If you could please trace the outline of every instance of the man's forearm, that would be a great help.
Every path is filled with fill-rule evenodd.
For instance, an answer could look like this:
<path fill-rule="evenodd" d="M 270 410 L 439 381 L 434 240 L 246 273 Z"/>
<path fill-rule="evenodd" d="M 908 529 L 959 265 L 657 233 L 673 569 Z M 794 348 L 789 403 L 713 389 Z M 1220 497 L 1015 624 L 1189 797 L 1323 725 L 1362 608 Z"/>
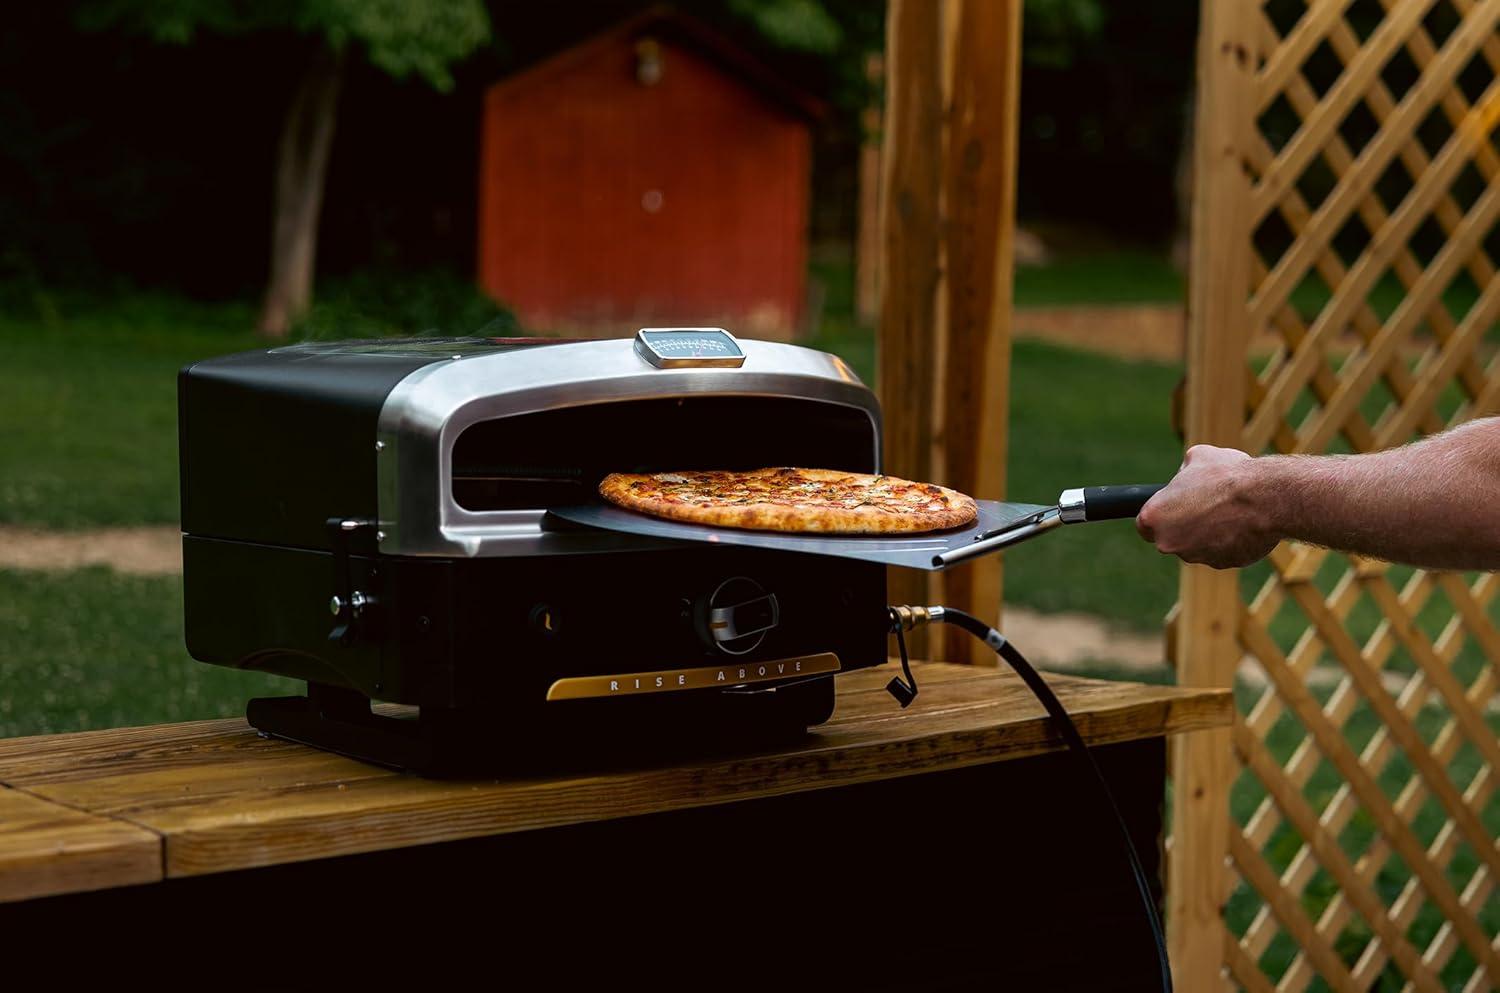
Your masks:
<path fill-rule="evenodd" d="M 1253 511 L 1272 534 L 1385 559 L 1444 569 L 1500 569 L 1500 418 L 1485 419 L 1399 449 L 1348 457 L 1273 456 L 1244 462 L 1245 495 Z"/>

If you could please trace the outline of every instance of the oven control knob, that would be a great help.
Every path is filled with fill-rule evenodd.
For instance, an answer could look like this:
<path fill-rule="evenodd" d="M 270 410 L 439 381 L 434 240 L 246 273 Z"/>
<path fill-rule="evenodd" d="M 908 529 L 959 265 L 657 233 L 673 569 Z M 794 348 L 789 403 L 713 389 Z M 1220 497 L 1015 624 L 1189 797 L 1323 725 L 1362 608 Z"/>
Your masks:
<path fill-rule="evenodd" d="M 694 605 L 695 626 L 705 643 L 727 654 L 740 655 L 752 651 L 762 643 L 768 631 L 779 624 L 779 607 L 776 596 L 746 577 L 735 577 L 722 582 L 709 596 L 700 598 Z"/>

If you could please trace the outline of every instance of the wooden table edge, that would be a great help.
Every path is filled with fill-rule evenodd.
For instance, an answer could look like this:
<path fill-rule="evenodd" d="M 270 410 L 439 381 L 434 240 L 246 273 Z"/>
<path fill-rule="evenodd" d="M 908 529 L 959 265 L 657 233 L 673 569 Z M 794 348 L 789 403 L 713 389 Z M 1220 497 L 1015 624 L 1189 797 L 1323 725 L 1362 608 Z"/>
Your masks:
<path fill-rule="evenodd" d="M 25 891 L 9 899 L 23 899 L 191 876 L 471 839 L 660 812 L 669 812 L 968 767 L 1062 750 L 1064 746 L 1043 715 L 1006 724 L 936 731 L 918 727 L 878 742 L 835 742 L 824 748 L 723 757 L 683 765 L 586 777 L 571 788 L 615 790 L 609 801 L 581 811 L 564 803 L 523 816 L 492 809 L 506 800 L 501 790 L 490 788 L 491 809 L 479 800 L 462 809 L 472 817 L 421 832 L 370 832 L 368 837 L 351 837 L 349 828 L 383 816 L 401 815 L 408 830 L 427 801 L 420 786 L 396 786 L 412 793 L 379 807 L 256 818 L 227 818 L 214 826 L 173 825 L 170 817 L 152 817 L 153 811 L 96 811 L 48 797 L 46 781 L 0 784 L 80 817 L 119 827 L 121 840 L 115 848 L 101 847 L 97 855 L 139 856 L 148 847 L 154 851 L 154 869 L 136 865 L 120 880 Z M 1231 691 L 1132 683 L 1145 692 L 1146 699 L 1103 703 L 1075 716 L 1090 744 L 1112 744 L 1228 726 L 1235 716 Z M 394 773 L 346 784 L 358 793 L 422 781 Z M 237 726 L 232 719 L 161 726 L 180 733 L 201 727 L 232 734 Z M 336 788 L 332 782 L 307 784 L 307 793 Z M 451 793 L 459 784 L 436 782 L 432 791 Z M 305 850 L 286 840 L 290 837 L 318 842 Z M 929 671 L 969 668 L 924 662 Z M 1071 682 L 1109 682 L 1067 675 Z M 83 733 L 122 737 L 111 731 Z M 627 781 L 639 783 L 634 798 Z M 0 875 L 0 901 L 7 889 Z"/>
<path fill-rule="evenodd" d="M 346 831 L 356 822 L 375 816 L 399 816 L 402 827 L 413 828 L 429 802 L 417 795 L 379 810 L 365 809 L 341 819 L 319 811 L 267 821 L 230 820 L 210 828 L 143 823 L 160 832 L 164 840 L 165 876 L 177 878 L 518 833 L 655 813 L 666 813 L 964 768 L 1067 750 L 1061 738 L 1050 731 L 1046 716 L 1024 722 L 983 729 L 909 735 L 878 744 L 855 744 L 791 753 L 755 754 L 651 770 L 608 774 L 587 779 L 594 788 L 647 775 L 656 789 L 636 803 L 617 797 L 597 807 L 597 815 L 544 812 L 530 807 L 530 817 L 503 822 L 485 818 L 471 825 L 445 815 L 445 831 L 425 830 L 412 840 L 393 843 L 390 835 L 360 841 Z M 1080 729 L 1091 745 L 1111 745 L 1229 726 L 1234 714 L 1232 693 L 1227 690 L 1191 690 L 1081 714 Z M 275 837 L 303 828 L 325 842 L 305 855 L 277 848 Z M 350 792 L 383 789 L 408 777 L 370 779 L 347 786 Z M 716 780 L 722 791 L 709 796 L 701 792 L 702 781 Z M 782 778 L 769 782 L 762 768 L 775 766 Z M 906 760 L 890 759 L 890 751 L 908 751 Z M 1155 719 L 1142 721 L 1142 708 L 1151 709 Z M 476 786 L 460 781 L 448 784 L 456 789 Z M 725 788 L 726 772 L 739 777 Z M 842 760 L 857 755 L 865 762 Z M 796 777 L 794 769 L 810 770 Z"/>
<path fill-rule="evenodd" d="M 15 807 L 44 820 L 40 826 L 43 832 L 31 846 L 20 851 L 0 843 L 0 905 L 46 897 L 157 882 L 165 878 L 165 839 L 160 833 L 118 817 L 81 810 L 22 789 L 0 785 L 0 806 L 7 808 L 6 816 L 0 816 L 0 837 L 15 829 Z"/>

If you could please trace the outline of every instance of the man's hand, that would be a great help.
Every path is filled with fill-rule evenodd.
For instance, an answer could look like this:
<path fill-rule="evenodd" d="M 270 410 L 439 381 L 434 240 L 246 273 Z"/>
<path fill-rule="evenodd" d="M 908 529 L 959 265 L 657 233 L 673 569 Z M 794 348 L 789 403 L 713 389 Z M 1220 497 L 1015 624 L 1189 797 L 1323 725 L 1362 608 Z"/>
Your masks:
<path fill-rule="evenodd" d="M 1135 520 L 1138 532 L 1162 553 L 1176 555 L 1187 561 L 1222 569 L 1242 567 L 1267 556 L 1279 540 L 1261 511 L 1255 505 L 1250 487 L 1253 459 L 1242 451 L 1199 445 L 1187 450 L 1182 467 L 1170 483 L 1148 501 Z"/>

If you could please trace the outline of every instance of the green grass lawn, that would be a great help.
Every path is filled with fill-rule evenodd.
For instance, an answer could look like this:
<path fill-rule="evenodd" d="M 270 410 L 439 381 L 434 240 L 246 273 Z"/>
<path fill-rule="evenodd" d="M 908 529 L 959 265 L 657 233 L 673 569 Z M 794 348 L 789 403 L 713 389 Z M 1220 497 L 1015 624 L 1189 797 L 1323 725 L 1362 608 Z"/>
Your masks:
<path fill-rule="evenodd" d="M 37 294 L 34 303 L 0 285 L 0 459 L 0 522 L 58 528 L 176 522 L 178 514 L 176 459 L 176 371 L 183 365 L 203 357 L 266 346 L 252 331 L 256 311 L 247 303 L 198 303 L 167 295 L 137 292 Z M 515 327 L 505 312 L 458 278 L 437 272 L 385 277 L 369 274 L 328 281 L 312 311 L 295 332 L 298 338 L 374 337 L 406 332 L 457 334 L 479 331 L 503 333 Z"/>
<path fill-rule="evenodd" d="M 1183 276 L 1163 253 L 1135 247 L 1115 250 L 1062 255 L 1043 266 L 1032 265 L 1017 267 L 1013 289 L 1015 307 L 1029 307 L 1181 302 L 1186 289 Z M 854 311 L 852 260 L 848 253 L 834 249 L 815 252 L 809 276 L 820 288 L 825 321 L 840 327 L 848 323 Z"/>
<path fill-rule="evenodd" d="M 1182 374 L 1176 365 L 1125 361 L 1024 340 L 1015 344 L 1013 353 L 1008 491 L 1012 499 L 1051 504 L 1065 487 L 1167 481 L 1179 466 L 1182 446 L 1170 426 L 1170 394 Z M 1178 565 L 1139 538 L 1131 521 L 1120 521 L 1062 529 L 1007 553 L 1005 587 L 1006 601 L 1048 611 L 1083 610 L 1144 630 L 1157 627 L 1177 596 Z"/>
<path fill-rule="evenodd" d="M 58 573 L 0 571 L 0 737 L 224 716 L 241 712 L 250 696 L 298 693 L 300 684 L 262 674 L 240 672 L 193 662 L 186 654 L 182 638 L 182 602 L 180 578 L 124 576 L 102 567 Z"/>
<path fill-rule="evenodd" d="M 0 522 L 65 527 L 175 521 L 177 516 L 175 371 L 185 363 L 207 355 L 255 347 L 250 308 L 236 305 L 195 306 L 181 302 L 132 296 L 121 299 L 118 306 L 76 319 L 25 319 L 0 313 L 0 456 Z"/>
<path fill-rule="evenodd" d="M 1115 251 L 1059 257 L 1045 266 L 1024 266 L 1017 268 L 1013 290 L 1015 306 L 1019 308 L 1061 306 L 1159 303 L 1177 303 L 1185 300 L 1185 283 L 1183 275 L 1164 255 L 1145 251 Z"/>

